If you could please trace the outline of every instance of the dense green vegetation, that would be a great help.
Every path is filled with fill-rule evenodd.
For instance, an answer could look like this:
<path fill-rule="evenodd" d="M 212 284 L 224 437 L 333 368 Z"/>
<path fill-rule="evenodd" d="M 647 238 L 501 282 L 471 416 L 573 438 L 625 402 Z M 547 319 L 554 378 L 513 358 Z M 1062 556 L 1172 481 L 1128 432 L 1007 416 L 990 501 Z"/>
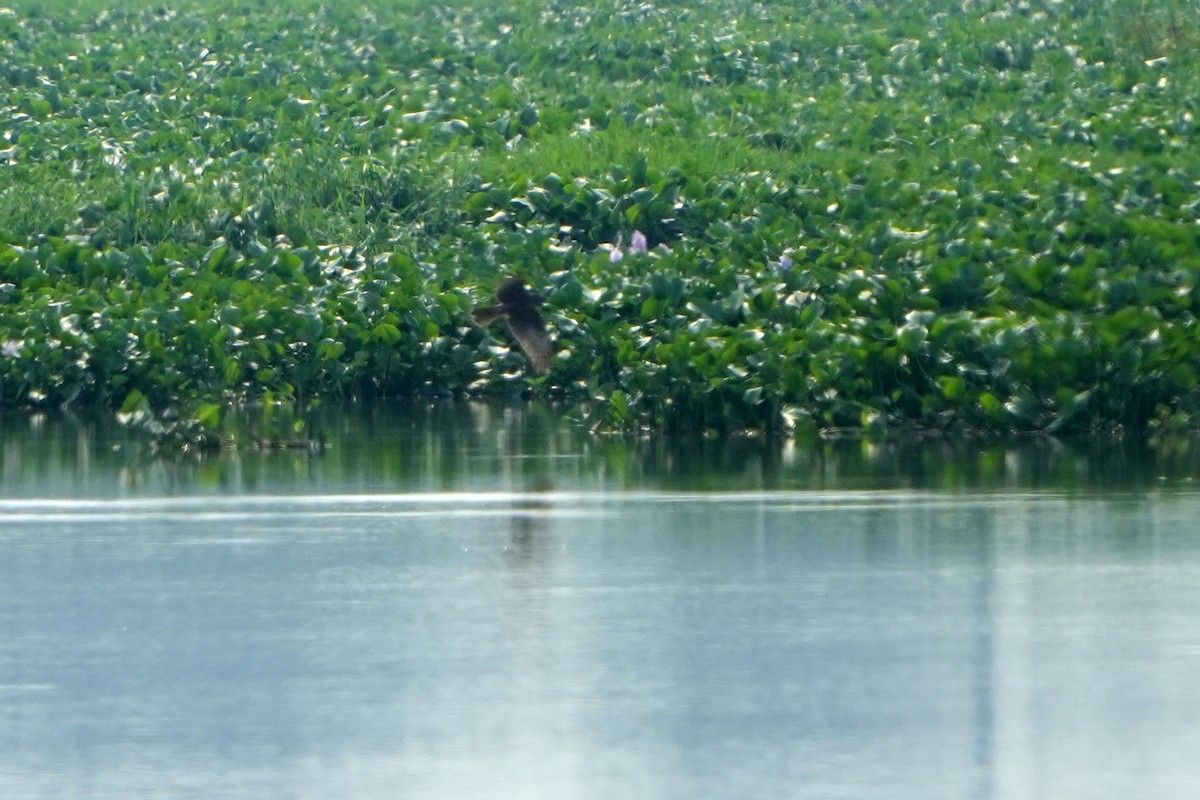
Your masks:
<path fill-rule="evenodd" d="M 385 0 L 361 4 L 242 2 L 18 4 L 0 14 L 0 404 L 96 406 L 121 410 L 126 420 L 173 414 L 214 424 L 231 402 L 393 394 L 545 394 L 580 401 L 594 420 L 615 427 L 660 429 L 871 428 L 1048 431 L 1190 427 L 1200 410 L 1200 144 L 1198 130 L 1200 24 L 1195 3 L 1072 0 L 856 2 L 847 0 L 670 2 L 425 3 Z M 560 350 L 549 376 L 532 378 L 502 330 L 473 327 L 467 312 L 512 271 L 543 291 Z"/>

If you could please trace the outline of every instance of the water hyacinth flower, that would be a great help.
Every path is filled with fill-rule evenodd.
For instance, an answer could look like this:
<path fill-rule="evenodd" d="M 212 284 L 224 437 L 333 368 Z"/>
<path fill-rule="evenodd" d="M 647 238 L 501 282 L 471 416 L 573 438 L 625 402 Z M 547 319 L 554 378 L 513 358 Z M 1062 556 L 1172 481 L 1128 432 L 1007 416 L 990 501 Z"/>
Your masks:
<path fill-rule="evenodd" d="M 0 355 L 6 358 L 10 358 L 18 354 L 23 343 L 19 340 L 6 340 L 0 347 Z"/>
<path fill-rule="evenodd" d="M 648 249 L 648 245 L 646 237 L 640 230 L 635 230 L 631 238 L 630 249 L 631 253 L 645 253 Z"/>
<path fill-rule="evenodd" d="M 791 269 L 793 265 L 793 260 L 790 254 L 790 251 L 785 251 L 779 259 L 779 266 L 781 270 L 786 271 Z"/>
<path fill-rule="evenodd" d="M 615 244 L 612 245 L 612 249 L 610 253 L 610 262 L 614 264 L 621 262 L 624 257 L 624 253 L 622 249 L 623 245 L 623 236 L 619 235 Z"/>

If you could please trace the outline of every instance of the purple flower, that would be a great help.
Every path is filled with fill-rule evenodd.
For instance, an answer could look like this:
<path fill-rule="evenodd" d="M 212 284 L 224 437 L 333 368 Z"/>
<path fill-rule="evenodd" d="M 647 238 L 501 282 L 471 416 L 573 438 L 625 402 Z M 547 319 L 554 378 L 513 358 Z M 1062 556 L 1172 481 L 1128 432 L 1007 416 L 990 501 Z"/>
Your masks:
<path fill-rule="evenodd" d="M 0 353 L 3 357 L 8 358 L 15 356 L 21 350 L 22 342 L 18 340 L 6 340 L 0 348 Z"/>
<path fill-rule="evenodd" d="M 631 238 L 630 251 L 633 253 L 646 253 L 648 249 L 646 236 L 639 230 L 635 230 Z"/>
<path fill-rule="evenodd" d="M 791 256 L 787 251 L 780 257 L 779 263 L 780 269 L 786 271 L 791 269 L 793 265 L 793 260 Z"/>
<path fill-rule="evenodd" d="M 614 264 L 621 262 L 624 256 L 623 252 L 619 246 L 614 246 L 610 254 L 610 262 Z"/>

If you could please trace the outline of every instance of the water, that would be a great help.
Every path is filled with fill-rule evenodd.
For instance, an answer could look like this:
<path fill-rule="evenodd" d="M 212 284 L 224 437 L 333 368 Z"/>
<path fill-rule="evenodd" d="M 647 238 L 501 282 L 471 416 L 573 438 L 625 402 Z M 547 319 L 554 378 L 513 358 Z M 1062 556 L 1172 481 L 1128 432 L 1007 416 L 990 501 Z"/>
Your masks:
<path fill-rule="evenodd" d="M 1193 451 L 1026 443 L 1020 447 L 845 443 L 785 447 L 754 439 L 672 445 L 589 438 L 552 409 L 452 406 L 417 412 L 333 411 L 315 423 L 330 445 L 324 453 L 240 451 L 201 459 L 155 457 L 119 431 L 65 420 L 3 421 L 0 497 L 0 797 L 24 798 L 493 798 L 863 798 L 1193 798 L 1200 790 L 1200 546 Z"/>

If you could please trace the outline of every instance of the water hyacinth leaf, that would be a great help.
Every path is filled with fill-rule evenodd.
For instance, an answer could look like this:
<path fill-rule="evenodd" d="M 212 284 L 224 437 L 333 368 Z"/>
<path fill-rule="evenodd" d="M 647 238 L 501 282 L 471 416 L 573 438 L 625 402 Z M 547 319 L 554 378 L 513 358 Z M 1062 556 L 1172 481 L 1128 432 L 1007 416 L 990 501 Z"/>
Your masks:
<path fill-rule="evenodd" d="M 469 214 L 476 216 L 482 216 L 492 212 L 492 200 L 488 193 L 482 192 L 477 192 L 469 196 L 464 206 L 464 210 Z"/>
<path fill-rule="evenodd" d="M 677 274 L 660 271 L 651 275 L 651 288 L 654 297 L 672 306 L 681 302 L 684 292 L 684 286 L 683 279 Z"/>
<path fill-rule="evenodd" d="M 345 351 L 346 347 L 344 342 L 327 339 L 321 341 L 318 347 L 318 355 L 322 360 L 331 361 L 337 361 Z"/>
<path fill-rule="evenodd" d="M 207 261 L 208 270 L 217 271 L 222 267 L 230 253 L 230 247 L 227 245 L 222 245 L 213 249 L 209 255 Z"/>
<path fill-rule="evenodd" d="M 570 308 L 578 308 L 584 299 L 584 288 L 582 283 L 572 276 L 563 282 L 555 291 L 553 295 L 553 302 L 555 306 Z"/>
<path fill-rule="evenodd" d="M 625 391 L 618 389 L 612 392 L 608 398 L 606 412 L 607 421 L 616 426 L 622 426 L 628 421 L 630 412 L 630 397 Z"/>
<path fill-rule="evenodd" d="M 403 338 L 403 334 L 397 325 L 388 322 L 384 322 L 377 325 L 372 329 L 371 336 L 373 340 L 378 341 L 386 345 L 394 345 Z"/>
<path fill-rule="evenodd" d="M 937 380 L 942 393 L 946 399 L 955 402 L 962 400 L 965 395 L 967 385 L 965 380 L 957 376 L 939 376 Z"/>
<path fill-rule="evenodd" d="M 299 338 L 303 341 L 310 342 L 314 342 L 321 338 L 324 331 L 324 323 L 318 316 L 308 316 L 304 318 L 298 333 Z"/>
<path fill-rule="evenodd" d="M 216 428 L 220 425 L 222 408 L 218 404 L 212 403 L 206 403 L 199 406 L 195 414 L 195 419 L 203 426 L 211 430 Z"/>
<path fill-rule="evenodd" d="M 910 355 L 918 352 L 926 340 L 927 334 L 926 328 L 922 325 L 909 323 L 903 326 L 899 330 L 897 339 L 901 351 Z"/>
<path fill-rule="evenodd" d="M 986 415 L 994 419 L 1002 418 L 1005 414 L 1005 406 L 992 392 L 983 392 L 979 397 L 979 402 L 980 406 Z"/>
<path fill-rule="evenodd" d="M 126 396 L 120 408 L 120 413 L 127 414 L 143 409 L 148 408 L 148 401 L 144 394 L 139 390 L 133 388 Z"/>

